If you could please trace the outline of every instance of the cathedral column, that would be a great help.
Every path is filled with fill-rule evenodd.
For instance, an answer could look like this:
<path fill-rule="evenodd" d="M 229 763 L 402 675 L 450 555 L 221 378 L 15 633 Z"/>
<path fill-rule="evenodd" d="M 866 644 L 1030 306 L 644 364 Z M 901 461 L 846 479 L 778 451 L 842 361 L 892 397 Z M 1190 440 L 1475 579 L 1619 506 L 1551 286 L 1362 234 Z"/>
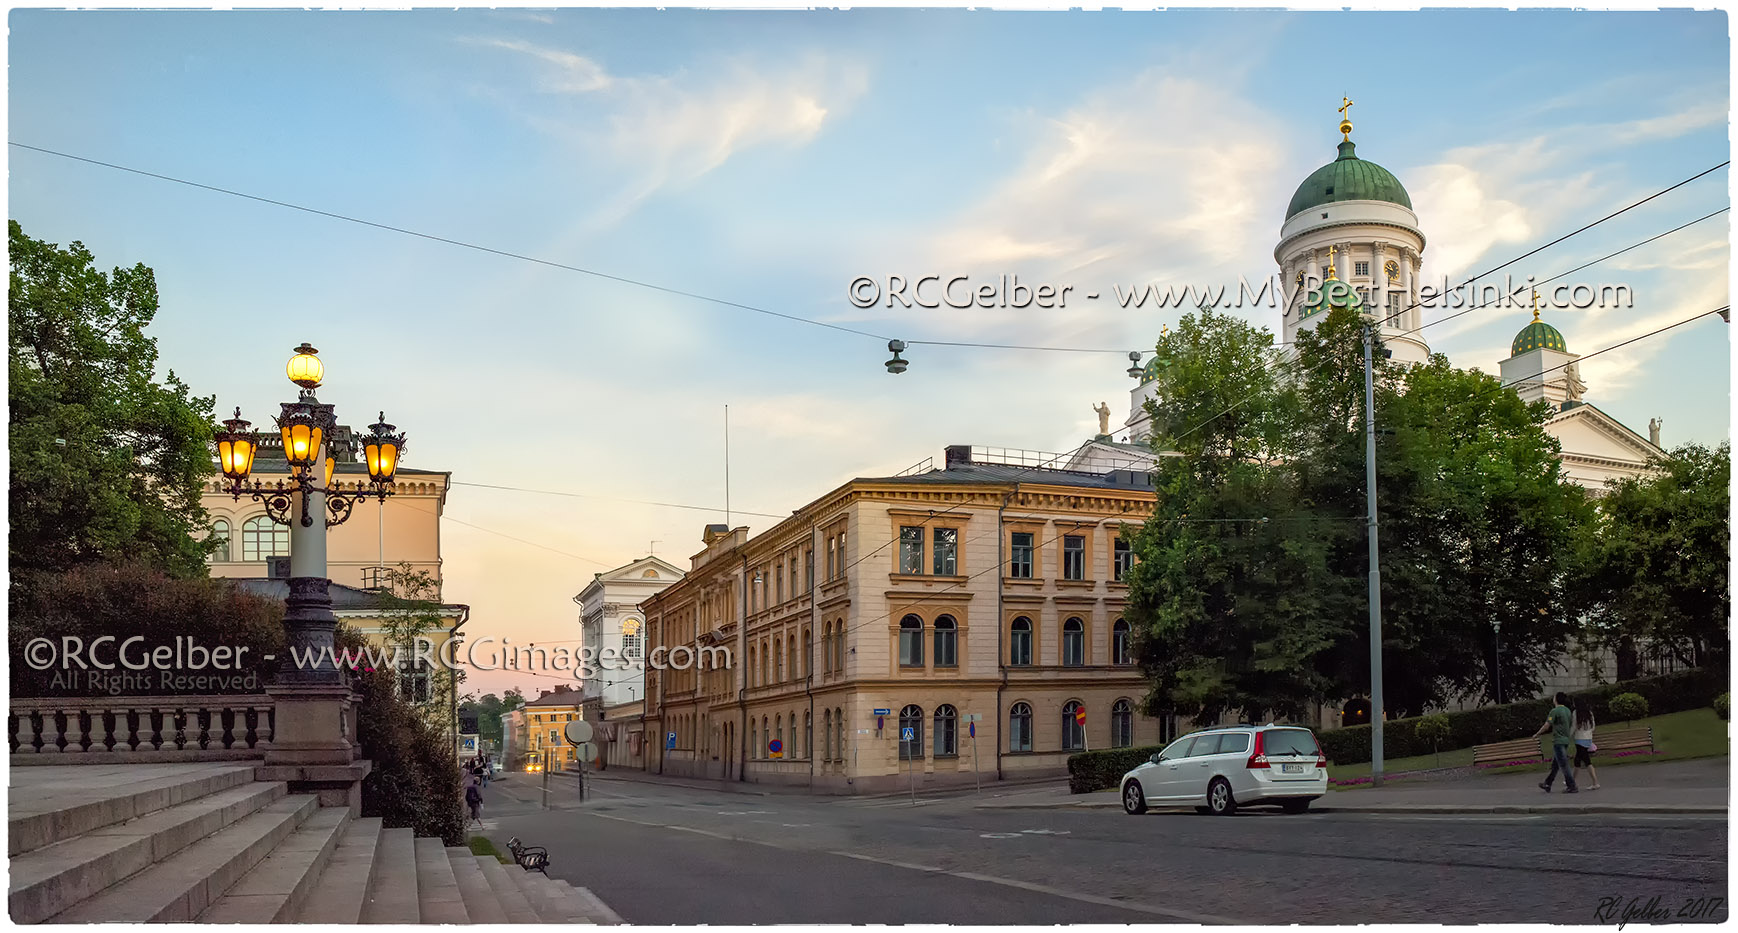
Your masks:
<path fill-rule="evenodd" d="M 1413 250 L 1403 247 L 1400 251 L 1400 258 L 1402 306 L 1411 308 L 1401 316 L 1406 330 L 1412 330 L 1422 323 L 1422 309 L 1414 307 L 1418 300 L 1414 277 L 1414 264 L 1416 260 L 1416 254 Z"/>
<path fill-rule="evenodd" d="M 1387 305 L 1387 278 L 1383 265 L 1385 259 L 1387 244 L 1382 241 L 1376 241 L 1372 245 L 1371 271 L 1372 275 L 1374 300 L 1376 306 L 1385 316 Z"/>

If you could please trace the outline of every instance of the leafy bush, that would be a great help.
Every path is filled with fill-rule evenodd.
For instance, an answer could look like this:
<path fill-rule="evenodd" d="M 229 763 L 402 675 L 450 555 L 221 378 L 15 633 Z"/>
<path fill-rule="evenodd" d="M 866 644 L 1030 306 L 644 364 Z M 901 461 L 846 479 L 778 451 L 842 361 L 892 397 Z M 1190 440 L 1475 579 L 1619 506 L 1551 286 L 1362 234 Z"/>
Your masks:
<path fill-rule="evenodd" d="M 1722 694 L 1716 698 L 1713 705 L 1718 716 L 1723 720 L 1729 720 L 1729 716 L 1730 692 Z"/>
<path fill-rule="evenodd" d="M 1630 692 L 1617 695 L 1610 700 L 1610 710 L 1613 716 L 1628 721 L 1648 715 L 1649 705 L 1645 697 L 1637 693 Z"/>
<path fill-rule="evenodd" d="M 1615 697 L 1626 692 L 1641 696 L 1653 713 L 1667 713 L 1705 707 L 1728 684 L 1727 677 L 1711 669 L 1701 668 L 1594 688 L 1577 695 L 1588 700 L 1599 723 L 1626 719 L 1612 707 Z M 1441 748 L 1459 748 L 1523 738 L 1533 733 L 1544 722 L 1553 703 L 1546 698 L 1441 714 L 1449 720 L 1450 735 L 1441 741 Z M 1369 725 L 1321 731 L 1317 736 L 1327 757 L 1336 764 L 1367 763 L 1371 757 Z M 1384 731 L 1384 757 L 1390 759 L 1430 754 L 1435 746 L 1416 730 L 1422 717 L 1386 721 Z"/>
<path fill-rule="evenodd" d="M 110 635 L 116 640 L 97 649 L 99 658 L 106 663 L 127 639 L 140 635 L 145 641 L 128 652 L 174 645 L 178 636 L 207 649 L 221 647 L 246 648 L 239 669 L 169 672 L 169 677 L 150 670 L 148 683 L 120 691 L 125 695 L 240 694 L 261 693 L 275 672 L 275 665 L 263 657 L 284 654 L 283 604 L 238 589 L 219 579 L 175 577 L 140 563 L 87 564 L 62 572 L 31 573 L 13 581 L 8 644 L 12 652 L 11 691 L 15 698 L 97 694 L 82 676 L 77 684 L 69 684 L 58 666 L 41 672 L 17 661 L 32 638 L 47 637 L 59 646 L 63 637 L 78 637 L 87 647 L 97 638 Z"/>
<path fill-rule="evenodd" d="M 411 827 L 416 835 L 440 837 L 447 846 L 464 845 L 462 789 L 456 753 L 441 731 L 427 722 L 416 708 L 398 697 L 394 673 L 386 670 L 351 670 L 352 685 L 361 699 L 356 713 L 357 735 L 365 757 L 374 763 L 362 786 L 362 816 L 381 817 L 386 828 Z M 337 639 L 339 648 L 361 649 L 367 642 L 351 629 L 339 628 Z"/>
<path fill-rule="evenodd" d="M 1439 754 L 1442 743 L 1452 736 L 1452 725 L 1446 713 L 1433 713 L 1419 718 L 1415 727 L 1415 732 L 1420 741 L 1430 742 L 1432 751 Z"/>
<path fill-rule="evenodd" d="M 1149 746 L 1133 748 L 1120 748 L 1082 753 L 1070 756 L 1068 763 L 1070 792 L 1077 794 L 1117 787 L 1122 776 L 1129 771 L 1150 760 L 1152 756 L 1162 750 L 1163 746 Z"/>

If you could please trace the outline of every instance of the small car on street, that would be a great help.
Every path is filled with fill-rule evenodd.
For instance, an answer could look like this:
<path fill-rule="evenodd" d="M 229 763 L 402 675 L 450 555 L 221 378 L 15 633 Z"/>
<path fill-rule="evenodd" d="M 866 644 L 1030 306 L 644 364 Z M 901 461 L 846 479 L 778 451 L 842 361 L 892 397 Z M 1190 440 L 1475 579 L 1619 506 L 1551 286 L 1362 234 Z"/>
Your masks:
<path fill-rule="evenodd" d="M 1122 777 L 1120 787 L 1123 809 L 1130 815 L 1142 814 L 1151 806 L 1195 805 L 1198 811 L 1229 816 L 1242 806 L 1278 805 L 1287 813 L 1300 813 L 1327 791 L 1327 761 L 1312 731 L 1297 725 L 1243 725 L 1209 729 L 1183 736 Z"/>

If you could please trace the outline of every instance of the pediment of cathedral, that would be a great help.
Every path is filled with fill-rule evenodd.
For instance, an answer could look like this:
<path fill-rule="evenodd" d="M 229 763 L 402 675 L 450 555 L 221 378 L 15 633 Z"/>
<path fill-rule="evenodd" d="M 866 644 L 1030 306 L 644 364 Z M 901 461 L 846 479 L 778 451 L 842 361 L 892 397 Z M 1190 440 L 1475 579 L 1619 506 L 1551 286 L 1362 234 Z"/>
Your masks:
<path fill-rule="evenodd" d="M 1582 457 L 1633 464 L 1638 469 L 1644 466 L 1650 457 L 1662 453 L 1659 449 L 1635 432 L 1594 406 L 1582 405 L 1558 414 L 1545 424 L 1546 431 L 1558 439 L 1565 457 Z"/>

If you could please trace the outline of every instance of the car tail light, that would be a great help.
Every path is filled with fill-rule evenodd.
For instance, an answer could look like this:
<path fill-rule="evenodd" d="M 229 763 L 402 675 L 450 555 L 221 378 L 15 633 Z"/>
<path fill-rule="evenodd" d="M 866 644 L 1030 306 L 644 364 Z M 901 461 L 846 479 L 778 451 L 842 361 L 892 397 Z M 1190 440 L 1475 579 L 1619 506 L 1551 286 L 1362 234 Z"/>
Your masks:
<path fill-rule="evenodd" d="M 1252 753 L 1246 764 L 1248 769 L 1268 769 L 1270 766 L 1264 753 L 1263 732 L 1255 732 Z"/>
<path fill-rule="evenodd" d="M 1320 769 L 1326 769 L 1328 766 L 1328 761 L 1323 755 L 1318 752 L 1318 757 L 1316 763 L 1316 767 Z"/>

